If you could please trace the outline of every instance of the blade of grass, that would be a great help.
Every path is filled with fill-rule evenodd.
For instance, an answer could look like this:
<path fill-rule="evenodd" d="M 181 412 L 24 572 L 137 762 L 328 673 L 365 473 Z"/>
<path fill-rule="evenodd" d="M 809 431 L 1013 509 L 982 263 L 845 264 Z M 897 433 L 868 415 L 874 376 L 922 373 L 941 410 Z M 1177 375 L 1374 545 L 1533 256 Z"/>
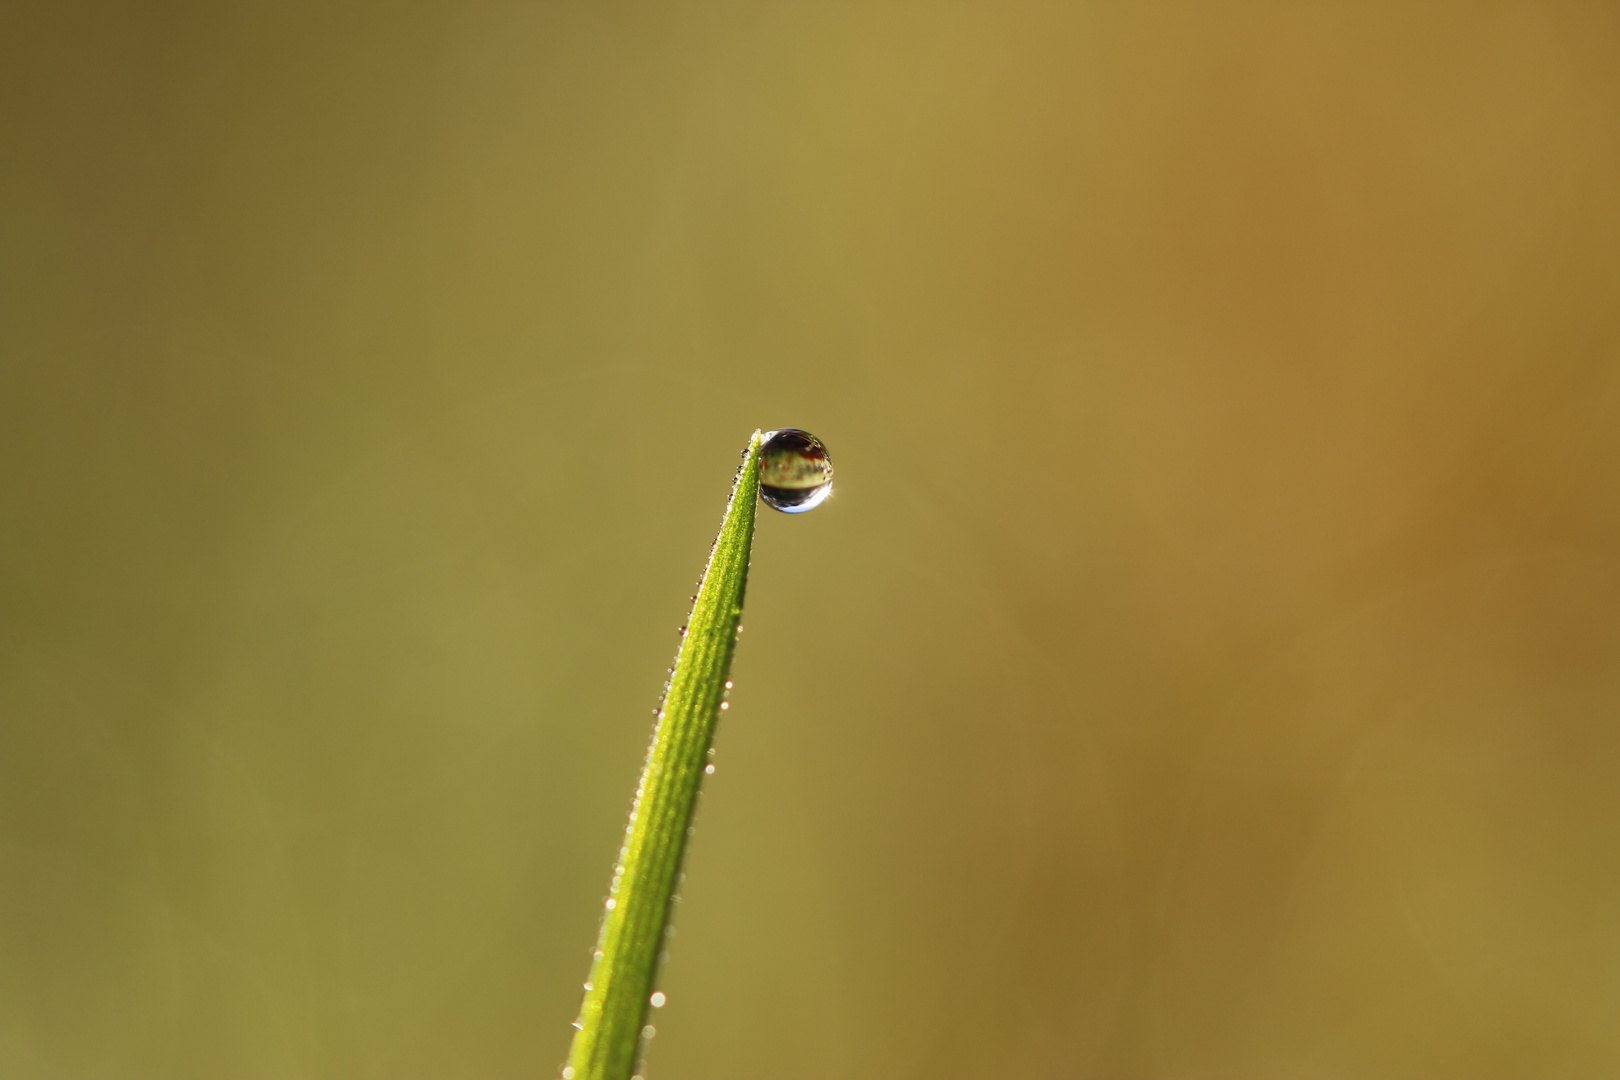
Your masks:
<path fill-rule="evenodd" d="M 638 1062 L 685 849 L 726 688 L 743 605 L 757 503 L 760 432 L 756 431 L 748 444 L 718 536 L 714 542 L 657 721 L 612 882 L 577 1031 L 563 1076 L 567 1080 L 629 1080 Z"/>

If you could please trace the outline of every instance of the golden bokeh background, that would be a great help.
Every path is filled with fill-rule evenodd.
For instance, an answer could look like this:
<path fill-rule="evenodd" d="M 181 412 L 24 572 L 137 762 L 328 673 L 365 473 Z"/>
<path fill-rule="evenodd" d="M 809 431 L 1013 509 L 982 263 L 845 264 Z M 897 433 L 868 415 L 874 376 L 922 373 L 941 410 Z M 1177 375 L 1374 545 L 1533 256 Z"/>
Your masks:
<path fill-rule="evenodd" d="M 749 432 L 789 424 L 821 435 L 839 467 L 838 496 L 806 518 L 762 517 L 735 694 L 697 836 L 649 1072 L 653 1080 L 1595 1078 L 1620 1071 L 1620 9 L 1605 3 L 719 3 L 408 0 L 393 4 L 66 0 L 0 12 L 0 470 L 0 1075 L 35 1080 L 549 1077 L 563 1060 L 610 865 L 676 632 Z"/>

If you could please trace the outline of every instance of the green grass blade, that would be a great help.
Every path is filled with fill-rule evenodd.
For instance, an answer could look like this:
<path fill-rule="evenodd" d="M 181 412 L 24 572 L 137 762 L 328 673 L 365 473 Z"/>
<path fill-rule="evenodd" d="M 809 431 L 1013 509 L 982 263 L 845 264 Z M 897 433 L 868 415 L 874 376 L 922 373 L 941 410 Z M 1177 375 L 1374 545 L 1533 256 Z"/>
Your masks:
<path fill-rule="evenodd" d="M 615 872 L 576 1034 L 563 1075 L 566 1080 L 628 1080 L 637 1066 L 685 848 L 726 689 L 743 604 L 757 504 L 760 431 L 750 441 L 698 592 L 659 715 Z"/>

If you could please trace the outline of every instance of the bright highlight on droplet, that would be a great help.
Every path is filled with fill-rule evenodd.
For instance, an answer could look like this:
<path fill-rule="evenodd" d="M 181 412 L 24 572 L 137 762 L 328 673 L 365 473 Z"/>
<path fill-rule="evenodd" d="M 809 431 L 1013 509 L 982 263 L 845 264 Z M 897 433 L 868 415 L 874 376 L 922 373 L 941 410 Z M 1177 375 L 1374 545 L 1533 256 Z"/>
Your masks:
<path fill-rule="evenodd" d="M 833 470 L 828 453 L 820 441 L 806 431 L 788 428 L 767 433 L 758 458 L 760 494 L 768 506 L 786 513 L 804 513 L 821 504 L 832 491 Z"/>
<path fill-rule="evenodd" d="M 653 993 L 648 1001 L 653 1008 L 661 1008 L 667 1000 L 666 996 L 663 992 L 659 991 Z"/>

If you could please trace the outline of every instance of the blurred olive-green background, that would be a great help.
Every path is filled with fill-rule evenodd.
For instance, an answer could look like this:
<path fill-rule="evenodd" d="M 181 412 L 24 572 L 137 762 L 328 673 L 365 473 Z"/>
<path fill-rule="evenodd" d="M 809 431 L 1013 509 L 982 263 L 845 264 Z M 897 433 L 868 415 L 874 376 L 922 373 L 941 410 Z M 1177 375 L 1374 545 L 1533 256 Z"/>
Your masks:
<path fill-rule="evenodd" d="M 694 850 L 649 1073 L 657 1080 L 1075 1078 L 1593 1078 L 1620 1075 L 1620 17 L 1610 3 L 517 2 L 64 2 L 0 7 L 0 1075 L 35 1080 L 550 1077 L 564 1056 L 610 865 L 684 608 L 750 431 L 792 424 L 822 436 L 838 463 L 838 496 L 811 516 L 761 518 L 736 690 Z"/>

